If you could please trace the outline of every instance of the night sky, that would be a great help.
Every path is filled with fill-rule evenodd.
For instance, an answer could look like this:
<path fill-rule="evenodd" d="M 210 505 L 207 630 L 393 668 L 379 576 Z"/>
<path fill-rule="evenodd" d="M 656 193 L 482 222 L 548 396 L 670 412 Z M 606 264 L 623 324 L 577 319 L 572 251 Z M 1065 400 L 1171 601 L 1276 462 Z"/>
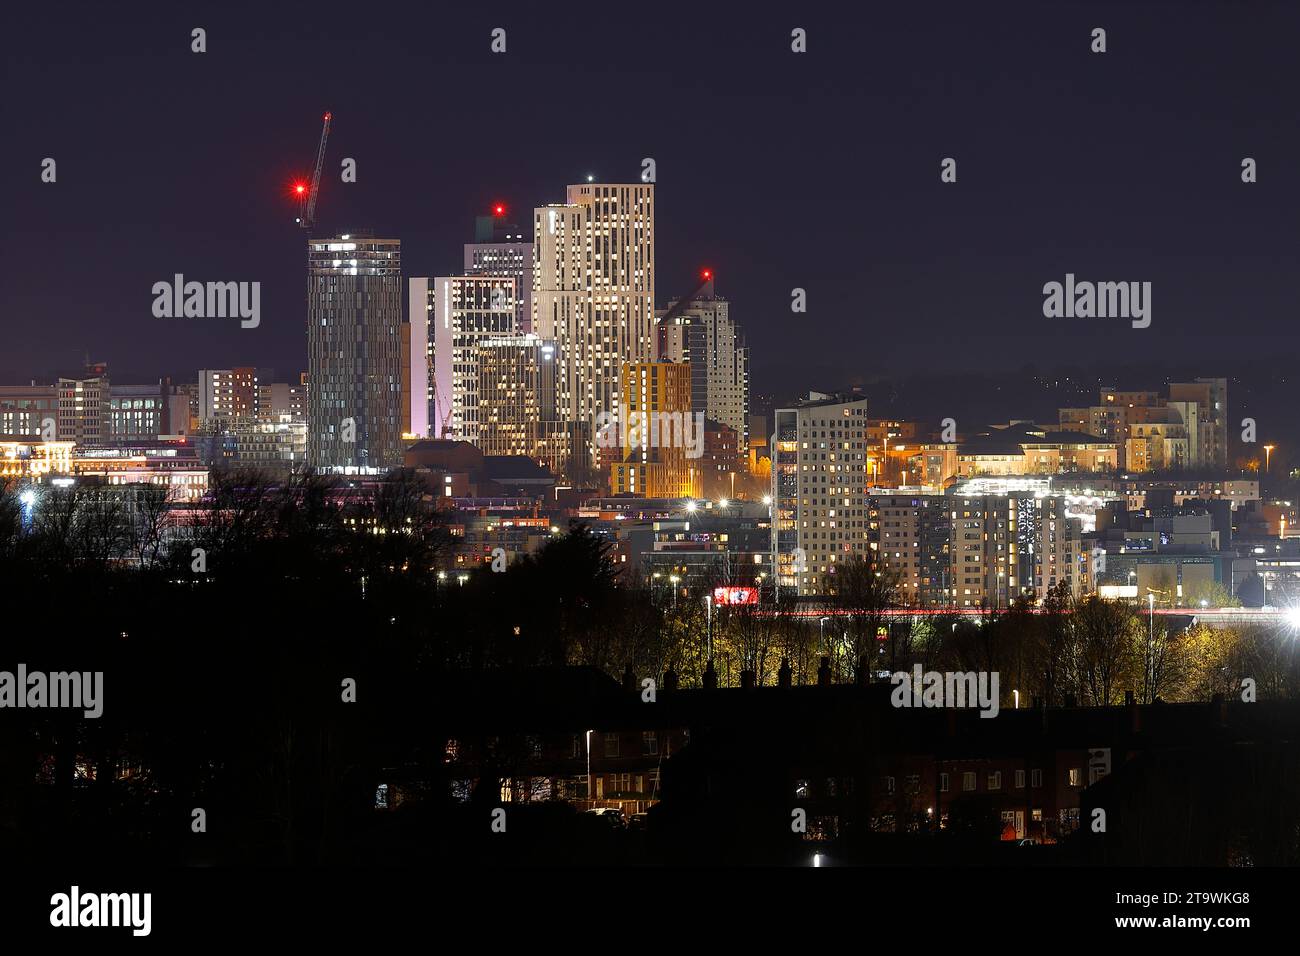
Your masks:
<path fill-rule="evenodd" d="M 658 305 L 689 288 L 698 267 L 711 266 L 752 346 L 755 389 L 778 394 L 931 370 L 997 371 L 1060 363 L 1188 361 L 1209 376 L 1224 356 L 1295 354 L 1300 75 L 1300 10 L 1293 4 L 798 4 L 767 12 L 755 5 L 594 4 L 448 5 L 440 3 L 172 4 L 19 4 L 5 11 L 0 204 L 3 221 L 0 381 L 13 384 L 78 366 L 84 353 L 109 362 L 118 383 L 192 375 L 198 367 L 271 366 L 286 380 L 305 364 L 305 248 L 286 189 L 313 162 L 324 110 L 334 114 L 319 215 L 322 230 L 369 229 L 402 239 L 405 276 L 458 272 L 475 216 L 500 199 L 526 224 L 532 206 L 561 201 L 568 182 L 636 180 L 643 156 L 657 160 Z M 1070 271 L 1081 279 L 1153 282 L 1153 326 L 1140 331 L 1117 319 L 1045 320 L 1041 287 Z M 198 281 L 262 281 L 262 326 L 243 331 L 235 320 L 153 318 L 151 285 L 178 272 Z M 791 315 L 790 289 L 807 289 L 808 315 Z M 809 53 L 790 53 L 790 29 L 807 29 Z M 342 157 L 357 159 L 358 183 L 338 182 Z M 958 183 L 940 183 L 940 160 L 958 159 Z M 1108 53 L 1090 53 L 1091 28 L 1106 27 Z M 489 53 L 494 26 L 508 30 L 508 53 Z M 207 29 L 208 53 L 190 53 L 192 27 Z M 41 159 L 58 160 L 58 183 L 40 183 Z M 1258 160 L 1259 183 L 1241 183 L 1240 161 Z"/>

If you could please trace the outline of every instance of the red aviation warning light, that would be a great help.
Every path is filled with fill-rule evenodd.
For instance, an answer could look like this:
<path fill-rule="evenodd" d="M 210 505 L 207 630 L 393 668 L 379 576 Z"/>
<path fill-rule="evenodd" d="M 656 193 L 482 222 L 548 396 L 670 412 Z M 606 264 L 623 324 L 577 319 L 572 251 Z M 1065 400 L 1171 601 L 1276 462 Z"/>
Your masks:
<path fill-rule="evenodd" d="M 307 186 L 303 183 L 297 183 L 293 186 L 295 195 L 300 197 L 306 194 Z"/>
<path fill-rule="evenodd" d="M 501 217 L 505 215 L 506 211 L 506 206 L 502 203 L 497 203 L 493 205 L 493 214 L 497 217 Z"/>
<path fill-rule="evenodd" d="M 707 269 L 702 269 L 700 274 L 703 281 L 708 281 L 712 279 L 713 275 L 711 270 L 706 268 Z"/>

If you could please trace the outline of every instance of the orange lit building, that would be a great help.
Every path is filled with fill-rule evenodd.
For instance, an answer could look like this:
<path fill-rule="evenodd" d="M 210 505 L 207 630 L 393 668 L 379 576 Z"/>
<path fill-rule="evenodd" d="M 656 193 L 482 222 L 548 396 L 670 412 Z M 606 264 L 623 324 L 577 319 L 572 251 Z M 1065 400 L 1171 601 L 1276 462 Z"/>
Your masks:
<path fill-rule="evenodd" d="M 702 412 L 698 418 L 691 413 L 691 366 L 685 363 L 646 362 L 624 364 L 621 386 L 622 406 L 618 419 L 622 451 L 621 460 L 611 465 L 611 493 L 656 498 L 700 497 L 702 492 L 702 460 L 705 440 Z"/>

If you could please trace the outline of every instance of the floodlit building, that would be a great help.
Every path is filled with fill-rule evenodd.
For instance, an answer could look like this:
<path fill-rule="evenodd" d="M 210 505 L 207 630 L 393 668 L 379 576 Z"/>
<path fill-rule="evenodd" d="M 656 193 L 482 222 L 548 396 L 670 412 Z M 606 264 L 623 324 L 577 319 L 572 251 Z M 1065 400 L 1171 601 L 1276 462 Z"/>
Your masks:
<path fill-rule="evenodd" d="M 608 445 L 616 433 L 621 439 L 621 460 L 611 465 L 611 490 L 613 494 L 630 494 L 651 498 L 695 497 L 701 494 L 704 433 L 703 416 L 696 417 L 692 412 L 690 365 L 666 362 L 644 362 L 625 365 L 620 393 L 622 402 L 617 418 L 597 441 Z"/>
<path fill-rule="evenodd" d="M 1122 392 L 1106 386 L 1100 389 L 1098 405 L 1079 408 L 1062 408 L 1057 412 L 1061 429 L 1086 432 L 1096 437 L 1118 443 L 1119 467 L 1131 471 L 1187 467 L 1226 468 L 1228 459 L 1227 428 L 1227 380 L 1223 378 L 1197 378 L 1191 383 L 1169 383 L 1167 399 L 1155 391 Z"/>

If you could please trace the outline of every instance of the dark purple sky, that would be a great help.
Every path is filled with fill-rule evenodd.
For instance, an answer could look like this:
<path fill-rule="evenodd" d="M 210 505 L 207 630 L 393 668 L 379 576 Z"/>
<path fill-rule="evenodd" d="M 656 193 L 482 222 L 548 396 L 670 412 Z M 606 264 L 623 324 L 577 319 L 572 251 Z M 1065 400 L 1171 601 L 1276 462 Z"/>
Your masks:
<path fill-rule="evenodd" d="M 112 364 L 117 382 L 247 363 L 275 367 L 284 378 L 304 364 L 304 249 L 284 187 L 313 161 L 322 111 L 334 112 L 320 216 L 324 228 L 367 228 L 403 239 L 407 276 L 455 271 L 476 215 L 500 198 L 523 215 L 586 176 L 631 182 L 646 155 L 658 165 L 658 299 L 686 289 L 698 265 L 712 266 L 752 344 L 756 389 L 781 393 L 927 369 L 1019 369 L 1025 364 L 1204 360 L 1203 375 L 1224 355 L 1293 355 L 1299 341 L 1295 260 L 1300 223 L 1299 10 L 1294 4 L 1097 3 L 792 5 L 768 13 L 758 5 L 592 4 L 462 5 L 463 14 L 438 3 L 22 4 L 5 11 L 1 170 L 0 382 L 18 382 L 77 364 L 85 351 Z M 1040 288 L 1069 271 L 1084 279 L 1153 282 L 1153 326 L 1135 331 L 1122 320 L 1045 320 Z M 230 320 L 153 318 L 150 286 L 178 271 L 195 280 L 262 281 L 262 327 L 246 331 Z M 958 159 L 958 184 L 939 183 L 940 159 Z M 357 158 L 358 183 L 337 182 L 342 157 Z M 808 290 L 807 316 L 789 313 L 790 289 Z M 191 27 L 208 29 L 208 53 L 189 53 Z M 809 53 L 790 53 L 791 27 L 808 29 Z M 508 29 L 508 53 L 488 52 L 492 27 Z M 1092 27 L 1108 29 L 1108 53 L 1089 53 Z M 1240 182 L 1242 157 L 1258 160 L 1260 182 Z M 58 160 L 58 183 L 38 181 L 43 157 Z"/>

